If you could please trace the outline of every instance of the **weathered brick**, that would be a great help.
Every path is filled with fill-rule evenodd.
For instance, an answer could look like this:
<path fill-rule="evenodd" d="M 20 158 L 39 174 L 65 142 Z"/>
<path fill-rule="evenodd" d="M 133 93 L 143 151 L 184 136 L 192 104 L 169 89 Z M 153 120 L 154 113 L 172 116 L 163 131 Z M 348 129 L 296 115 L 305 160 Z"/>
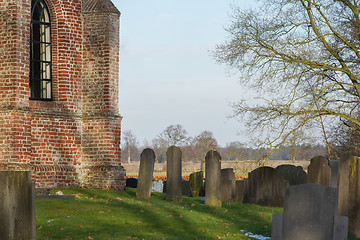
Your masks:
<path fill-rule="evenodd" d="M 52 64 L 53 101 L 39 101 L 29 100 L 30 36 L 31 0 L 0 0 L 0 170 L 32 170 L 33 179 L 38 186 L 56 187 L 79 186 L 118 189 L 125 188 L 125 171 L 121 165 L 120 135 L 121 131 L 121 117 L 118 111 L 118 95 L 119 13 L 109 0 L 46 0 L 51 16 Z"/>

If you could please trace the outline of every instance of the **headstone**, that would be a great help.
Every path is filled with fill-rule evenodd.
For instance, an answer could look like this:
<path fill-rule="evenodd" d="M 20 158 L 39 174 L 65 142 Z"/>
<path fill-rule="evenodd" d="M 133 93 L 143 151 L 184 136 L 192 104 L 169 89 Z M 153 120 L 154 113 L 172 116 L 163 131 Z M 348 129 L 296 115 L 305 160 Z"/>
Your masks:
<path fill-rule="evenodd" d="M 192 196 L 192 194 L 190 188 L 190 182 L 187 180 L 183 178 L 182 178 L 180 183 L 181 191 L 182 196 L 190 196 L 188 197 Z M 167 181 L 164 181 L 164 185 L 163 192 L 166 193 L 166 191 Z"/>
<path fill-rule="evenodd" d="M 329 166 L 331 169 L 331 175 L 330 186 L 336 188 L 340 187 L 339 186 L 339 161 L 337 160 L 329 160 Z"/>
<path fill-rule="evenodd" d="M 338 211 L 339 215 L 348 216 L 349 220 L 349 235 L 355 237 L 360 238 L 360 174 L 360 158 L 354 156 L 350 154 L 347 154 L 342 157 L 340 161 L 339 176 L 339 207 Z"/>
<path fill-rule="evenodd" d="M 227 168 L 225 169 L 221 169 L 221 183 L 220 192 L 221 200 L 227 202 L 231 202 L 234 200 L 235 196 L 235 174 L 232 168 Z"/>
<path fill-rule="evenodd" d="M 151 197 L 151 191 L 153 175 L 155 159 L 155 154 L 153 150 L 149 148 L 145 148 L 141 154 L 140 159 L 139 177 L 137 186 L 136 197 L 138 198 L 142 198 L 146 199 Z"/>
<path fill-rule="evenodd" d="M 163 192 L 164 184 L 162 180 L 160 179 L 158 180 L 153 182 L 152 185 L 152 192 L 164 193 Z"/>
<path fill-rule="evenodd" d="M 167 172 L 166 193 L 166 200 L 169 201 L 182 201 L 182 185 L 181 181 L 182 177 L 182 153 L 179 147 L 172 146 L 170 147 L 169 147 L 166 154 L 167 156 Z"/>
<path fill-rule="evenodd" d="M 288 239 L 295 240 L 333 240 L 333 234 L 334 220 L 337 210 L 337 193 L 338 195 L 337 189 L 322 185 L 316 184 L 304 184 L 300 185 L 291 186 L 286 189 L 283 214 L 283 224 L 282 236 L 284 240 Z"/>
<path fill-rule="evenodd" d="M 205 188 L 205 204 L 208 205 L 212 206 L 221 207 L 222 204 L 220 196 L 220 186 L 221 164 L 221 158 L 220 154 L 216 151 L 215 150 L 211 150 L 206 154 L 205 161 L 205 181 L 206 179 Z"/>
<path fill-rule="evenodd" d="M 35 189 L 31 181 L 31 172 L 27 171 L 0 171 L 0 240 L 36 240 L 35 203 Z"/>
<path fill-rule="evenodd" d="M 203 171 L 200 171 L 192 173 L 189 175 L 190 189 L 194 198 L 198 198 L 199 196 L 200 191 L 203 184 Z"/>
<path fill-rule="evenodd" d="M 126 180 L 126 187 L 135 188 L 137 188 L 138 180 L 138 178 L 129 178 L 127 179 Z"/>
<path fill-rule="evenodd" d="M 329 162 L 325 157 L 321 156 L 316 156 L 311 159 L 310 164 L 308 168 L 308 172 L 307 183 L 314 183 L 323 185 L 328 186 L 330 186 L 331 180 L 331 169 L 329 166 Z"/>
<path fill-rule="evenodd" d="M 248 178 L 245 190 L 244 199 L 244 203 L 256 204 L 266 206 L 280 207 L 283 206 L 285 187 L 289 186 L 289 182 L 277 171 L 273 168 L 269 167 L 261 167 L 254 170 L 248 174 Z"/>
<path fill-rule="evenodd" d="M 347 240 L 348 234 L 348 217 L 342 216 L 335 216 L 334 223 L 333 239 L 336 240 Z"/>
<path fill-rule="evenodd" d="M 238 202 L 242 203 L 244 198 L 245 186 L 245 184 L 247 180 L 237 180 L 235 184 L 236 188 L 235 201 Z"/>
<path fill-rule="evenodd" d="M 190 184 L 189 180 L 183 178 L 181 179 L 182 195 L 185 196 L 191 197 L 192 195 L 190 188 Z"/>
<path fill-rule="evenodd" d="M 306 173 L 301 166 L 297 166 L 285 164 L 283 165 L 279 165 L 275 170 L 281 173 L 283 177 L 287 180 L 288 180 L 290 185 L 294 185 L 305 184 L 307 179 L 307 175 Z"/>
<path fill-rule="evenodd" d="M 272 218 L 272 225 L 271 240 L 282 240 L 282 229 L 283 215 L 278 213 L 273 213 Z"/>

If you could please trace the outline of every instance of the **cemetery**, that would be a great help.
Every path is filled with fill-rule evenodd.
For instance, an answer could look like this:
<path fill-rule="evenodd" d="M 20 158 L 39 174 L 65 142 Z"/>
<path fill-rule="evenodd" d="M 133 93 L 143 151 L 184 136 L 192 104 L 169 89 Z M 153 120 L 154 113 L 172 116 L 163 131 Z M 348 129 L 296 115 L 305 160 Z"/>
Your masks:
<path fill-rule="evenodd" d="M 209 239 L 335 240 L 360 240 L 360 156 L 349 151 L 340 151 L 339 160 L 329 159 L 323 156 L 312 156 L 308 164 L 300 166 L 288 162 L 274 166 L 259 162 L 239 176 L 234 168 L 223 163 L 221 154 L 208 144 L 205 148 L 206 152 L 199 154 L 201 168 L 187 169 L 185 174 L 182 148 L 168 142 L 162 146 L 169 146 L 164 157 L 163 170 L 166 176 L 154 176 L 157 167 L 155 151 L 150 148 L 144 149 L 139 156 L 140 162 L 134 175 L 126 174 L 126 167 L 122 160 L 121 140 L 122 120 L 119 109 L 119 82 L 120 12 L 110 0 L 2 0 L 0 7 L 1 96 L 0 119 L 0 240 L 97 239 L 190 239 L 194 240 Z M 339 122 L 348 127 L 344 134 L 359 138 L 360 126 L 358 109 L 360 93 L 358 66 L 360 56 L 358 45 L 360 21 L 357 1 L 332 1 L 327 5 L 322 1 L 280 1 L 278 9 L 274 6 L 263 7 L 266 17 L 242 14 L 227 30 L 236 32 L 234 41 L 219 45 L 213 54 L 217 61 L 248 72 L 247 77 L 259 77 L 257 84 L 250 84 L 265 96 L 270 84 L 273 97 L 280 96 L 277 100 L 265 99 L 270 105 L 258 106 L 242 101 L 234 106 L 236 118 L 245 113 L 255 113 L 256 117 L 248 119 L 253 126 L 267 128 L 274 136 L 275 149 L 281 146 L 311 121 L 318 118 L 328 147 L 328 141 L 323 120 L 325 116 L 340 118 Z M 276 26 L 272 26 L 269 15 L 286 16 L 274 21 Z M 211 132 L 205 130 L 203 138 L 214 140 Z M 351 141 L 352 147 L 359 151 L 358 139 Z M 347 9 L 345 16 L 337 13 Z M 288 7 L 300 2 L 302 6 Z"/>
<path fill-rule="evenodd" d="M 148 217 L 155 217 L 163 211 L 166 215 L 169 227 L 173 225 L 192 224 L 193 219 L 188 217 L 194 214 L 196 219 L 203 215 L 202 220 L 221 221 L 222 230 L 213 227 L 212 223 L 205 228 L 196 227 L 188 234 L 205 238 L 222 233 L 229 228 L 237 229 L 236 233 L 228 231 L 224 239 L 246 239 L 250 236 L 264 235 L 265 239 L 324 239 L 338 240 L 359 238 L 360 213 L 358 209 L 359 177 L 359 158 L 351 155 L 344 156 L 340 161 L 329 161 L 321 156 L 312 157 L 306 173 L 301 167 L 288 164 L 279 166 L 275 168 L 262 166 L 248 173 L 248 177 L 242 180 L 236 180 L 233 168 L 221 168 L 221 155 L 215 150 L 209 151 L 205 157 L 205 174 L 201 171 L 190 174 L 189 180 L 182 178 L 182 153 L 180 148 L 172 146 L 167 150 L 167 181 L 158 180 L 153 182 L 155 152 L 151 148 L 144 149 L 141 154 L 138 178 L 128 178 L 126 191 L 111 191 L 84 189 L 62 189 L 56 193 L 56 188 L 49 192 L 33 187 L 29 171 L 0 171 L 2 208 L 0 219 L 1 223 L 0 239 L 47 239 L 43 229 L 58 224 L 64 224 L 56 231 L 65 231 L 65 228 L 75 228 L 67 223 L 72 218 L 73 213 L 64 211 L 65 205 L 69 205 L 69 210 L 77 212 L 76 219 L 80 222 L 78 231 L 83 234 L 88 231 L 88 239 L 96 239 L 95 236 L 100 236 L 108 224 L 101 216 L 110 215 L 106 218 L 114 218 L 117 211 L 126 208 L 130 215 L 116 220 L 116 227 L 125 228 L 135 217 L 140 228 L 142 223 L 150 224 Z M 81 202 L 91 205 L 89 218 L 94 225 L 103 223 L 95 219 L 102 219 L 104 225 L 93 231 L 88 230 L 83 231 L 90 222 L 83 217 L 81 209 L 71 209 Z M 165 236 L 169 233 L 157 233 L 156 228 L 150 233 L 141 233 L 154 240 L 158 234 Z M 56 214 L 48 215 L 39 212 L 49 210 L 53 205 L 51 201 L 56 201 Z M 257 218 L 252 222 L 255 226 L 247 224 L 245 219 Z M 165 219 L 158 219 L 151 224 L 159 224 Z M 137 239 L 137 236 L 125 231 L 133 239 Z M 102 204 L 101 208 L 94 208 L 95 204 Z M 260 216 L 253 214 L 257 211 L 261 211 Z M 240 221 L 239 216 L 243 216 L 248 215 Z M 144 218 L 146 211 L 150 216 Z M 69 232 L 63 233 L 70 238 Z M 185 225 L 180 227 L 186 229 Z M 199 233 L 200 228 L 203 232 Z"/>

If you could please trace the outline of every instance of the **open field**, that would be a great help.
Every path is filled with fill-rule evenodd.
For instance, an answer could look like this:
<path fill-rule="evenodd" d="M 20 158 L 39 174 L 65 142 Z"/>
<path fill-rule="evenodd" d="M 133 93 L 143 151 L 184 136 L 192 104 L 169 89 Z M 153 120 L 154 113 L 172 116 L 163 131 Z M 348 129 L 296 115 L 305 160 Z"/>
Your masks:
<path fill-rule="evenodd" d="M 236 176 L 243 177 L 247 177 L 247 173 L 261 166 L 257 161 L 252 161 L 248 160 L 246 161 L 222 161 L 221 166 L 223 168 L 233 168 L 235 172 Z M 307 168 L 311 161 L 285 161 L 277 160 L 275 161 L 267 161 L 263 166 L 277 167 L 279 165 L 286 164 L 290 164 L 298 166 L 302 166 L 305 171 L 307 171 Z M 183 176 L 188 176 L 190 173 L 201 170 L 201 162 L 183 162 L 182 166 L 182 170 Z M 138 175 L 139 163 L 141 162 L 133 162 L 129 164 L 125 162 L 121 164 L 125 167 L 127 176 L 134 176 Z M 154 170 L 154 176 L 166 176 L 166 163 L 155 163 Z"/>

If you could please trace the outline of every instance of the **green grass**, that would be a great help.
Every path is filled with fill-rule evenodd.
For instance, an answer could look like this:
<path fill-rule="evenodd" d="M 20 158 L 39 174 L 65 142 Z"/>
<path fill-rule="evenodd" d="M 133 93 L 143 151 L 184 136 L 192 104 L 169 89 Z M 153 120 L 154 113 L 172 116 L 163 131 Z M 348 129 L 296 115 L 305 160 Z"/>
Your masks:
<path fill-rule="evenodd" d="M 112 191 L 81 189 L 60 189 L 66 194 L 76 194 L 76 200 L 36 199 L 37 223 L 37 239 L 144 239 L 148 240 L 155 239 L 251 239 L 240 233 L 241 229 L 254 233 L 271 236 L 271 217 L 274 212 L 278 213 L 283 211 L 279 208 L 267 208 L 254 205 L 231 204 L 223 204 L 223 208 L 215 208 L 204 205 L 203 200 L 184 197 L 182 202 L 169 202 L 165 200 L 165 195 L 153 193 L 151 199 L 145 200 L 135 198 L 135 189 L 129 188 L 125 191 Z"/>
<path fill-rule="evenodd" d="M 208 239 L 251 239 L 239 231 L 242 230 L 266 236 L 271 236 L 271 219 L 272 213 L 282 213 L 282 208 L 273 208 L 244 204 L 228 204 L 224 203 L 222 208 L 209 207 L 205 205 L 203 200 L 184 197 L 182 202 L 169 202 L 165 200 L 165 194 L 153 193 L 151 199 L 145 200 L 135 198 L 136 190 L 129 188 L 125 191 L 113 191 L 82 189 L 60 189 L 66 194 L 76 194 L 75 200 L 55 199 L 36 199 L 37 239 L 94 239 L 98 240 L 119 239 L 170 239 L 189 239 L 193 240 Z"/>

